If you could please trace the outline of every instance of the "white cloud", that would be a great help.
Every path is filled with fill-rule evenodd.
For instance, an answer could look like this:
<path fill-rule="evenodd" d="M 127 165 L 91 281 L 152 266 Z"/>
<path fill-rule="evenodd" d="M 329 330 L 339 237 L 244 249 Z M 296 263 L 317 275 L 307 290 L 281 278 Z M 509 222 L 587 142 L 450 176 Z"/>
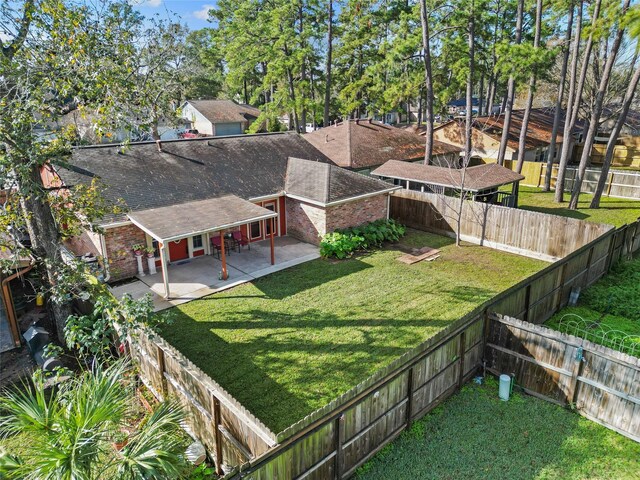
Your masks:
<path fill-rule="evenodd" d="M 163 2 L 163 0 L 138 0 L 138 3 L 140 7 L 160 7 Z"/>
<path fill-rule="evenodd" d="M 192 14 L 194 17 L 203 20 L 207 20 L 209 17 L 209 10 L 213 9 L 215 5 L 208 4 L 204 4 L 201 9 L 194 12 Z"/>
<path fill-rule="evenodd" d="M 0 41 L 5 42 L 6 42 L 12 39 L 13 37 L 5 32 L 1 31 L 0 32 Z"/>

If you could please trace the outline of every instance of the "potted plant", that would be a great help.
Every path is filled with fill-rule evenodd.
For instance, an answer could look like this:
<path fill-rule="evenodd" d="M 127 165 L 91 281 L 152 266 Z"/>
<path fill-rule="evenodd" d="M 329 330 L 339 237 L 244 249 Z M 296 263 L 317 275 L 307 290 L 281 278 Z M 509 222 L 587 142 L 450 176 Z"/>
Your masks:
<path fill-rule="evenodd" d="M 114 435 L 113 439 L 112 439 L 115 449 L 119 451 L 127 445 L 128 441 L 129 433 L 123 430 L 118 430 Z"/>
<path fill-rule="evenodd" d="M 148 258 L 154 258 L 155 256 L 155 249 L 152 247 L 145 247 L 143 250 Z"/>
<path fill-rule="evenodd" d="M 145 248 L 144 245 L 140 244 L 135 244 L 132 246 L 132 250 L 133 250 L 135 255 L 137 256 L 141 256 L 144 248 Z"/>

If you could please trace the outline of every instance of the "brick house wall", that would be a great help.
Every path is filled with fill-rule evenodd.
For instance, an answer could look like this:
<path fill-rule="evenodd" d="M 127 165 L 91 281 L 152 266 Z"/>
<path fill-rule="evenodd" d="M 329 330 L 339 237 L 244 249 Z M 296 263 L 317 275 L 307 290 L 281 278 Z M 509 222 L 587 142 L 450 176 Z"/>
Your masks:
<path fill-rule="evenodd" d="M 326 233 L 325 224 L 325 209 L 315 205 L 286 197 L 286 212 L 287 234 L 305 242 L 317 245 L 319 244 L 320 237 Z"/>
<path fill-rule="evenodd" d="M 339 229 L 351 227 L 370 222 L 387 217 L 387 201 L 388 195 L 377 195 L 375 196 L 349 202 L 327 208 L 325 224 L 327 233 Z"/>
<path fill-rule="evenodd" d="M 387 217 L 387 194 L 370 197 L 325 208 L 289 198 L 286 199 L 287 234 L 309 243 L 318 245 L 321 237 L 326 233 L 337 229 L 350 227 L 370 222 Z"/>
<path fill-rule="evenodd" d="M 144 232 L 134 225 L 126 225 L 107 229 L 104 233 L 109 267 L 110 281 L 114 281 L 134 277 L 137 273 L 137 262 L 134 253 L 131 248 L 134 244 L 141 244 L 146 245 L 146 238 Z M 145 269 L 147 268 L 146 261 L 142 261 Z"/>

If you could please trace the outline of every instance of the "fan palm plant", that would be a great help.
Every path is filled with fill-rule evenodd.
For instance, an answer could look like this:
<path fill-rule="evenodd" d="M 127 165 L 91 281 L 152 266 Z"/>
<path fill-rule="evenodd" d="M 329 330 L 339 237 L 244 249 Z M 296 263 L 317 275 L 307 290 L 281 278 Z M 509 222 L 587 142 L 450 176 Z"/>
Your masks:
<path fill-rule="evenodd" d="M 70 480 L 176 478 L 183 468 L 182 449 L 178 428 L 182 417 L 181 409 L 173 402 L 163 402 L 140 424 L 123 449 L 117 450 L 112 443 L 127 422 L 135 398 L 126 379 L 128 364 L 122 360 L 106 367 L 99 365 L 62 384 L 55 390 L 48 392 L 41 376 L 35 376 L 30 387 L 5 392 L 0 398 L 0 410 L 4 414 L 0 420 L 0 433 L 4 436 L 23 434 L 30 444 L 17 454 L 0 453 L 0 477 L 50 480 L 57 479 Z"/>

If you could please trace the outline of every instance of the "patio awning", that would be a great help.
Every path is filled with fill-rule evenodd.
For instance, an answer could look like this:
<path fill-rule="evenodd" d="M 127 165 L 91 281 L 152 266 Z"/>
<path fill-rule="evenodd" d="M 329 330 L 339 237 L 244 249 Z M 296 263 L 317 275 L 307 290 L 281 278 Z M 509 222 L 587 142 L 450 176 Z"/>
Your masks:
<path fill-rule="evenodd" d="M 249 202 L 234 195 L 226 195 L 226 196 L 145 210 L 132 212 L 127 215 L 133 223 L 159 242 L 163 243 L 210 232 L 233 228 L 244 224 L 276 217 L 277 213 Z"/>

